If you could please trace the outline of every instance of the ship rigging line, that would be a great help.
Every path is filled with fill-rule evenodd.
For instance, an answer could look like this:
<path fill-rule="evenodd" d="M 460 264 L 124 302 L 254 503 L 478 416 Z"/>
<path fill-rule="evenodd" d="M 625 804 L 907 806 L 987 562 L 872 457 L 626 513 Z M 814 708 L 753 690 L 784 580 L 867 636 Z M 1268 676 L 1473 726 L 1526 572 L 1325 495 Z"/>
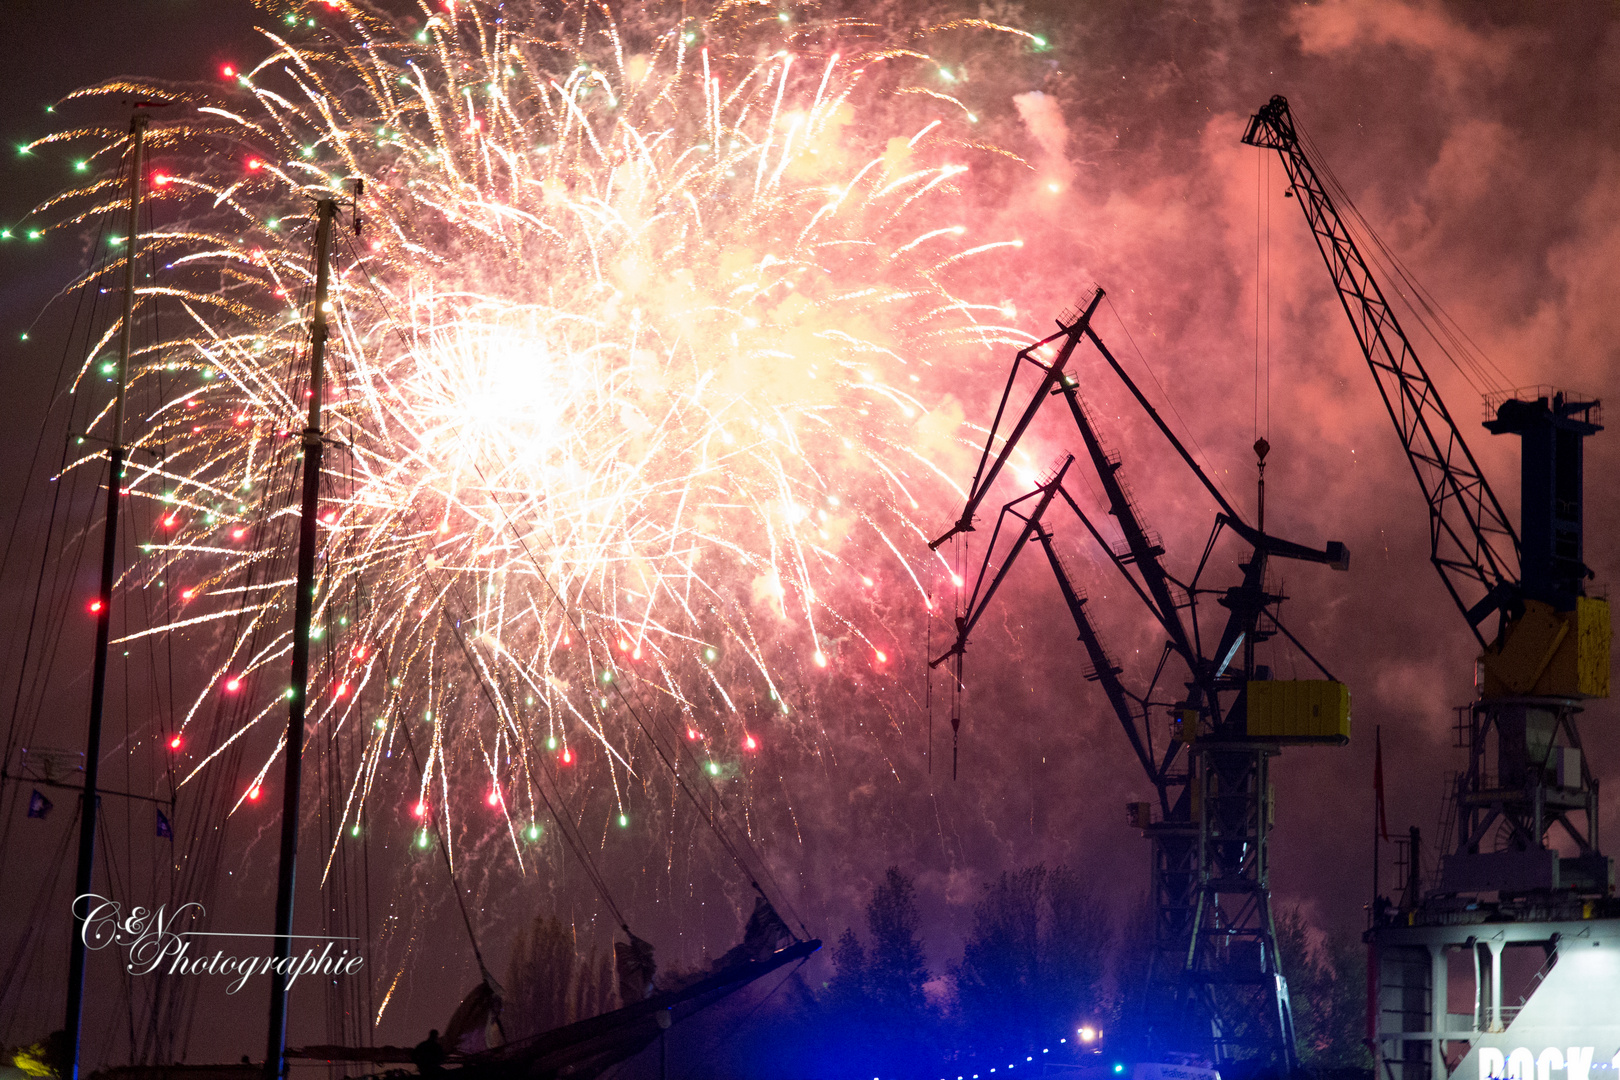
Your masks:
<path fill-rule="evenodd" d="M 20 937 L 0 980 L 0 1009 L 4 1008 L 13 986 L 24 985 L 17 980 L 27 962 L 31 946 L 43 926 L 48 925 L 47 908 L 54 895 L 63 870 L 68 864 L 65 856 L 75 835 L 80 809 L 76 809 L 53 859 L 49 863 L 51 870 L 50 876 L 41 881 L 27 924 L 30 929 Z"/>
<path fill-rule="evenodd" d="M 544 784 L 536 783 L 535 789 L 562 833 L 565 842 L 581 864 L 589 879 L 608 908 L 616 923 L 629 934 L 628 924 L 610 892 L 604 878 L 592 859 L 582 837 L 578 833 L 573 821 L 563 813 L 546 792 Z M 452 631 L 470 666 L 475 672 L 480 692 L 488 702 L 498 718 L 502 716 L 503 710 L 484 673 L 484 667 L 472 651 L 460 629 L 459 621 L 446 612 L 446 621 L 451 624 Z M 406 739 L 415 760 L 415 750 L 407 731 Z M 555 774 L 547 773 L 553 787 L 557 786 Z M 448 852 L 444 853 L 448 867 Z M 472 934 L 470 922 L 467 931 Z M 419 777 L 422 769 L 418 762 Z M 455 873 L 451 870 L 453 884 Z M 561 802 L 560 791 L 557 802 Z M 536 758 L 543 760 L 537 753 Z"/>
<path fill-rule="evenodd" d="M 786 893 L 752 843 L 744 827 L 735 841 L 723 830 L 717 817 L 730 814 L 718 790 L 710 783 L 711 805 L 718 808 L 719 814 L 708 810 L 682 775 L 677 763 L 660 743 L 640 708 L 628 697 L 616 679 L 608 684 L 633 718 L 671 775 L 730 858 L 748 876 L 750 886 L 762 897 L 771 902 L 760 883 L 761 878 L 766 879 L 786 912 L 808 937 L 810 933 L 806 924 L 786 898 Z M 503 504 L 497 498 L 493 500 L 508 528 L 571 627 L 580 634 L 582 642 L 588 640 L 581 621 L 556 588 Z M 369 273 L 362 274 L 404 349 L 412 350 L 412 343 L 385 296 Z M 351 238 L 346 235 L 342 238 L 357 266 L 363 264 L 363 258 L 354 248 Z M 488 489 L 490 485 L 479 463 L 473 459 L 471 467 Z M 702 768 L 693 757 L 691 771 L 706 783 Z M 677 739 L 674 755 L 678 759 L 686 747 Z M 746 848 L 750 857 L 745 859 L 738 845 Z M 490 692 L 480 678 L 480 685 L 486 695 Z"/>
<path fill-rule="evenodd" d="M 758 869 L 745 859 L 737 843 L 721 828 L 720 815 L 729 816 L 729 811 L 714 784 L 708 784 L 712 804 L 719 812 L 706 811 L 704 804 L 681 773 L 678 760 L 685 747 L 676 739 L 675 761 L 659 741 L 643 712 L 628 696 L 616 678 L 607 684 L 635 721 L 677 785 L 686 796 L 722 847 L 740 869 L 749 876 L 749 885 L 763 898 L 770 902 L 758 879 L 767 878 L 788 914 L 808 937 L 810 933 L 807 926 L 786 898 L 785 892 L 747 836 L 746 830 L 741 831 L 739 839 Z M 584 642 L 588 640 L 582 622 L 568 606 L 502 504 L 496 499 L 495 504 L 532 565 L 536 574 L 557 603 L 560 611 Z M 691 762 L 693 773 L 708 783 L 694 757 Z M 488 488 L 488 483 L 479 464 L 473 460 L 473 469 Z"/>
<path fill-rule="evenodd" d="M 483 981 L 493 989 L 497 985 L 488 968 L 476 937 L 449 854 L 449 847 L 444 841 L 441 833 L 439 850 L 450 878 L 451 890 L 454 895 Z M 423 774 L 423 767 L 407 726 L 400 723 L 399 728 L 417 771 L 419 780 Z M 434 832 L 440 832 L 436 815 L 434 819 Z M 495 1022 L 500 1026 L 498 1014 Z M 609 906 L 612 907 L 612 900 L 608 899 Z"/>
<path fill-rule="evenodd" d="M 770 903 L 758 878 L 767 878 L 788 914 L 808 937 L 810 933 L 807 926 L 786 898 L 786 894 L 743 830 L 738 838 L 758 867 L 757 871 L 743 856 L 737 844 L 721 827 L 719 815 L 729 816 L 729 811 L 715 786 L 709 783 L 709 792 L 718 814 L 708 811 L 681 773 L 679 766 L 660 743 L 642 710 L 627 695 L 616 678 L 607 684 L 634 719 L 676 783 L 709 827 L 712 833 L 736 865 L 748 875 L 750 886 Z M 557 603 L 560 611 L 583 640 L 588 640 L 581 620 L 571 611 L 531 550 L 525 537 L 519 533 L 503 504 L 495 502 L 513 535 L 534 567 L 535 572 Z M 708 782 L 694 758 L 691 762 L 693 773 Z M 487 487 L 489 483 L 475 460 L 472 467 Z M 677 760 L 685 748 L 677 739 L 675 754 Z"/>
<path fill-rule="evenodd" d="M 23 637 L 22 655 L 0 764 L 8 772 L 13 753 L 23 741 L 32 742 L 38 723 L 40 705 L 33 692 L 28 693 L 31 719 L 23 736 L 17 734 L 37 627 L 51 559 L 50 538 L 61 504 L 71 436 L 70 430 L 64 437 L 50 505 L 42 532 L 47 540 L 41 545 L 39 568 L 35 581 L 34 596 Z M 112 273 L 115 265 L 105 258 L 110 216 L 104 216 L 92 250 L 103 253 L 103 261 L 79 279 L 83 287 L 76 290 L 77 298 L 53 387 L 63 387 L 73 347 L 74 328 L 94 325 L 101 290 L 90 288 L 91 283 Z M 19 502 L 25 504 L 40 462 L 52 417 L 52 409 L 48 406 L 42 411 L 39 431 Z M 24 516 L 20 511 L 12 519 L 3 553 L 0 557 L 0 578 L 9 569 Z M 0 820 L 0 867 L 5 866 L 14 814 L 12 800 L 0 800 L 5 802 L 4 818 Z M 61 629 L 51 630 L 48 615 L 45 637 L 54 642 Z M 61 565 L 58 561 L 57 579 L 52 589 L 53 595 L 61 592 Z M 41 662 L 49 666 L 55 663 L 54 644 Z M 115 182 L 125 179 L 125 159 L 121 158 Z M 16 647 L 15 623 L 7 652 Z M 82 540 L 75 562 L 75 568 L 84 555 Z M 4 794 L 6 776 L 0 776 L 0 795 Z M 38 688 L 39 673 L 36 666 L 34 684 Z M 73 426 L 69 404 L 69 428 Z M 87 294 L 90 311 L 85 312 Z"/>
<path fill-rule="evenodd" d="M 112 290 L 100 287 L 132 257 L 110 258 L 108 235 L 115 218 L 106 213 L 90 247 L 96 258 L 58 297 L 71 290 L 76 296 L 55 378 L 49 385 L 58 395 L 44 406 L 18 511 L 28 505 L 48 440 L 61 436 L 61 456 L 47 507 L 41 508 L 39 528 L 25 531 L 25 512 L 14 515 L 0 559 L 0 576 L 12 567 L 21 535 L 38 541 L 41 551 L 27 619 L 13 623 L 7 654 L 16 655 L 18 631 L 23 637 L 5 738 L 0 754 L 0 792 L 8 780 L 77 790 L 76 786 L 13 773 L 8 767 L 18 746 L 33 745 L 71 615 L 79 609 L 74 583 L 83 564 L 89 528 L 80 531 L 79 543 L 56 542 L 82 492 L 81 479 L 93 470 L 76 470 L 68 477 L 71 446 L 105 442 L 90 432 L 96 408 L 89 391 L 96 383 L 97 350 L 122 324 L 121 314 L 98 342 L 95 336 L 104 296 Z M 0 983 L 0 1003 L 9 1001 L 11 987 L 29 984 L 42 928 L 51 925 L 45 910 L 54 903 L 64 866 L 62 858 L 82 816 L 82 799 L 74 799 L 74 812 L 51 872 L 37 887 L 33 914 L 13 950 Z M 167 777 L 170 795 L 166 798 L 135 793 L 133 747 L 144 741 L 129 724 L 137 714 L 128 665 L 122 667 L 123 752 L 110 751 L 101 758 L 123 757 L 124 792 L 103 788 L 99 794 L 164 804 L 174 813 L 172 760 L 160 751 L 152 780 L 155 791 Z M 120 876 L 114 823 L 110 819 L 97 846 L 102 867 L 116 895 L 135 887 L 138 863 L 133 844 L 133 818 L 122 821 L 126 874 Z M 122 1033 L 128 1035 L 131 1054 L 137 1053 L 136 1010 L 149 1017 L 163 992 L 161 981 L 136 996 L 126 975 L 121 986 L 126 1033 L 113 1026 L 105 1032 L 103 1048 Z M 153 725 L 160 736 L 168 733 L 161 720 L 172 704 L 172 650 L 168 656 L 168 700 L 157 670 L 162 664 L 154 649 L 147 689 Z M 0 866 L 8 865 L 16 800 L 7 799 L 0 831 Z M 133 513 L 118 541 L 126 568 L 136 560 L 131 550 L 143 521 Z M 151 597 L 143 590 L 134 609 L 151 621 Z M 123 156 L 111 183 L 121 188 L 128 175 L 128 158 Z M 156 305 L 143 305 L 144 328 L 156 329 Z M 18 1020 L 18 1002 L 12 999 L 5 1011 L 9 1023 Z M 158 889 L 159 863 L 152 863 L 151 888 Z M 90 409 L 80 425 L 73 414 L 80 406 Z M 151 229 L 151 206 L 143 204 L 146 230 Z M 141 251 L 153 272 L 157 263 L 149 250 Z M 144 739 L 155 750 L 164 739 Z M 65 430 L 54 431 L 59 418 L 67 423 Z M 156 375 L 161 394 L 162 376 L 160 366 Z M 120 612 L 127 625 L 131 610 Z M 77 356 L 76 370 L 68 365 Z"/>

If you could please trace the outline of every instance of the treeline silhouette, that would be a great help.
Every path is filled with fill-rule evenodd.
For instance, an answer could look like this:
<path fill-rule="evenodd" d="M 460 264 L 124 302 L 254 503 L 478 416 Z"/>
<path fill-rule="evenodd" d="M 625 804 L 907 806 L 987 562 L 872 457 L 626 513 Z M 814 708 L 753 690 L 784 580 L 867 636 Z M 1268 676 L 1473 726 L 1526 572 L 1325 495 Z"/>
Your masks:
<path fill-rule="evenodd" d="M 790 978 L 739 1034 L 743 1072 L 763 1078 L 925 1080 L 1036 1057 L 1046 1048 L 1063 1051 L 1062 1060 L 1073 1063 L 1077 1029 L 1086 1024 L 1105 1033 L 1100 1045 L 1117 1047 L 1142 996 L 1151 949 L 1151 923 L 1145 900 L 1125 919 L 1117 919 L 1080 874 L 1069 868 L 1038 865 L 1004 873 L 983 889 L 959 961 L 931 971 L 921 944 L 922 925 L 913 878 L 893 866 L 873 889 L 866 905 L 864 927 L 846 929 L 832 948 L 833 975 L 820 985 Z M 1366 964 L 1364 948 L 1354 934 L 1324 936 L 1313 931 L 1299 909 L 1281 908 L 1276 917 L 1279 951 L 1291 992 L 1302 1064 L 1316 1075 L 1371 1075 L 1371 1060 L 1364 1046 Z"/>

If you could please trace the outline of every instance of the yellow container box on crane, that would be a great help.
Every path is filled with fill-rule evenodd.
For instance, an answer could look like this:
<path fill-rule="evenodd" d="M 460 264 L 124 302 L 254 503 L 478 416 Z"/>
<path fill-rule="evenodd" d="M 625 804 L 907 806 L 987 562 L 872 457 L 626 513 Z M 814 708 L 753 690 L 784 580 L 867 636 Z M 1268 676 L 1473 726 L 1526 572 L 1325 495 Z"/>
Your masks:
<path fill-rule="evenodd" d="M 1247 683 L 1246 732 L 1250 737 L 1316 740 L 1348 739 L 1350 732 L 1350 693 L 1345 683 L 1328 680 L 1255 680 Z"/>
<path fill-rule="evenodd" d="M 1609 697 L 1611 629 L 1609 603 L 1605 599 L 1581 596 L 1572 611 L 1556 612 L 1550 605 L 1532 600 L 1525 601 L 1523 615 L 1507 624 L 1481 657 L 1484 680 L 1482 690 L 1485 699 L 1518 696 L 1601 698 Z"/>

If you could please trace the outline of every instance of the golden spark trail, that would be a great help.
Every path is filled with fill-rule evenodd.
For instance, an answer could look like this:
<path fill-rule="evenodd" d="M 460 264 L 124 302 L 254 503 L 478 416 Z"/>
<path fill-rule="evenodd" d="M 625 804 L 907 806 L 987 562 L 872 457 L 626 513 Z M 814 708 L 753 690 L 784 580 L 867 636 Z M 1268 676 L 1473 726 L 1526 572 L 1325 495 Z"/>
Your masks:
<path fill-rule="evenodd" d="M 954 391 L 948 358 L 1026 338 L 1001 320 L 1001 305 L 959 298 L 955 284 L 1017 242 L 938 215 L 975 165 L 966 104 L 918 85 L 935 70 L 922 33 L 902 43 L 865 40 L 862 28 L 759 2 L 721 3 L 699 18 L 674 5 L 639 4 L 631 26 L 596 2 L 545 18 L 463 0 L 392 19 L 347 3 L 308 5 L 323 27 L 303 40 L 268 30 L 269 56 L 152 126 L 154 221 L 142 243 L 159 268 L 141 303 L 183 313 L 188 325 L 143 354 L 132 391 L 154 402 L 139 440 L 162 463 L 131 470 L 130 494 L 161 507 L 159 533 L 122 581 L 126 592 L 180 582 L 175 606 L 144 633 L 174 634 L 214 660 L 186 723 L 217 713 L 274 727 L 290 644 L 292 487 L 301 418 L 314 200 L 358 197 L 361 231 L 337 246 L 327 436 L 311 745 L 349 729 L 364 747 L 339 810 L 356 829 L 372 784 L 421 749 L 414 801 L 424 816 L 475 813 L 498 813 L 514 845 L 541 816 L 535 786 L 585 766 L 625 823 L 635 792 L 663 780 L 620 691 L 716 775 L 768 738 L 816 739 L 815 681 L 883 671 L 899 648 L 874 612 L 873 590 L 908 594 L 922 611 L 931 557 L 911 516 L 926 492 L 950 490 L 930 459 L 957 442 L 929 416 Z M 73 193 L 75 222 L 112 212 L 112 178 Z M 118 82 L 85 93 L 173 98 L 166 88 Z M 239 739 L 239 730 L 196 739 L 199 761 Z M 996 37 L 1017 32 L 972 19 L 951 31 Z"/>

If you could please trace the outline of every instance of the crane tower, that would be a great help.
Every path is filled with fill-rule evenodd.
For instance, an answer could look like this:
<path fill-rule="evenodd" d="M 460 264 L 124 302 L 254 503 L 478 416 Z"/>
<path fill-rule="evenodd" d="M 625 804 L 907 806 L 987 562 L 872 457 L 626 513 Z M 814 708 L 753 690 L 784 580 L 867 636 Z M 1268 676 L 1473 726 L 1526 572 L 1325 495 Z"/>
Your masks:
<path fill-rule="evenodd" d="M 1058 318 L 1058 333 L 1019 351 L 960 519 L 932 547 L 974 529 L 975 515 L 1043 403 L 1061 397 L 1080 437 L 1083 466 L 1072 454 L 1032 490 L 1001 508 L 953 644 L 930 664 L 952 662 L 959 686 L 968 639 L 1019 555 L 1038 542 L 1056 579 L 1088 659 L 1082 678 L 1100 684 L 1158 801 L 1130 805 L 1128 818 L 1151 840 L 1154 952 L 1145 1005 L 1142 1053 L 1191 1052 L 1212 1058 L 1227 1076 L 1292 1074 L 1298 1067 L 1291 1004 L 1279 961 L 1269 895 L 1268 840 L 1274 814 L 1269 768 L 1285 745 L 1343 745 L 1349 734 L 1349 691 L 1321 666 L 1319 680 L 1276 680 L 1256 658 L 1256 644 L 1283 634 L 1316 663 L 1279 619 L 1280 596 L 1267 579 L 1272 559 L 1297 560 L 1348 569 L 1348 551 L 1338 542 L 1319 550 L 1270 535 L 1235 510 L 1119 364 L 1092 326 L 1101 290 L 1083 307 Z M 1178 578 L 1167 566 L 1165 545 L 1148 527 L 1124 479 L 1120 454 L 1109 451 L 1070 365 L 1078 346 L 1090 342 L 1220 509 L 1194 572 Z M 1054 517 L 1074 519 L 1150 612 L 1166 638 L 1158 672 L 1147 689 L 1134 692 L 1099 638 L 1088 600 L 1054 545 Z M 1110 540 L 1072 496 L 1064 481 L 1083 467 L 1093 473 L 1120 539 Z M 1039 370 L 1039 384 L 1008 432 L 1000 434 L 1021 371 Z M 1237 547 L 1240 580 L 1224 586 L 1205 584 L 1216 554 Z M 1171 661 L 1184 673 L 1180 686 L 1160 684 Z"/>
<path fill-rule="evenodd" d="M 1408 880 L 1398 902 L 1375 896 L 1370 930 L 1369 1039 L 1387 1080 L 1441 1080 L 1447 1075 L 1582 1080 L 1592 1068 L 1620 1069 L 1620 908 L 1614 897 L 1614 861 L 1598 847 L 1598 785 L 1582 748 L 1577 721 L 1587 702 L 1609 695 L 1610 622 L 1608 600 L 1590 594 L 1583 548 L 1584 442 L 1601 430 L 1600 401 L 1542 387 L 1488 396 L 1486 430 L 1520 437 L 1521 520 L 1515 531 L 1377 283 L 1329 189 L 1342 190 L 1324 166 L 1320 174 L 1286 99 L 1276 95 L 1251 119 L 1242 141 L 1278 153 L 1428 504 L 1432 561 L 1480 648 L 1473 701 L 1458 710 L 1457 732 L 1468 763 L 1453 781 L 1438 873 L 1425 876 L 1418 829 L 1407 844 Z"/>

